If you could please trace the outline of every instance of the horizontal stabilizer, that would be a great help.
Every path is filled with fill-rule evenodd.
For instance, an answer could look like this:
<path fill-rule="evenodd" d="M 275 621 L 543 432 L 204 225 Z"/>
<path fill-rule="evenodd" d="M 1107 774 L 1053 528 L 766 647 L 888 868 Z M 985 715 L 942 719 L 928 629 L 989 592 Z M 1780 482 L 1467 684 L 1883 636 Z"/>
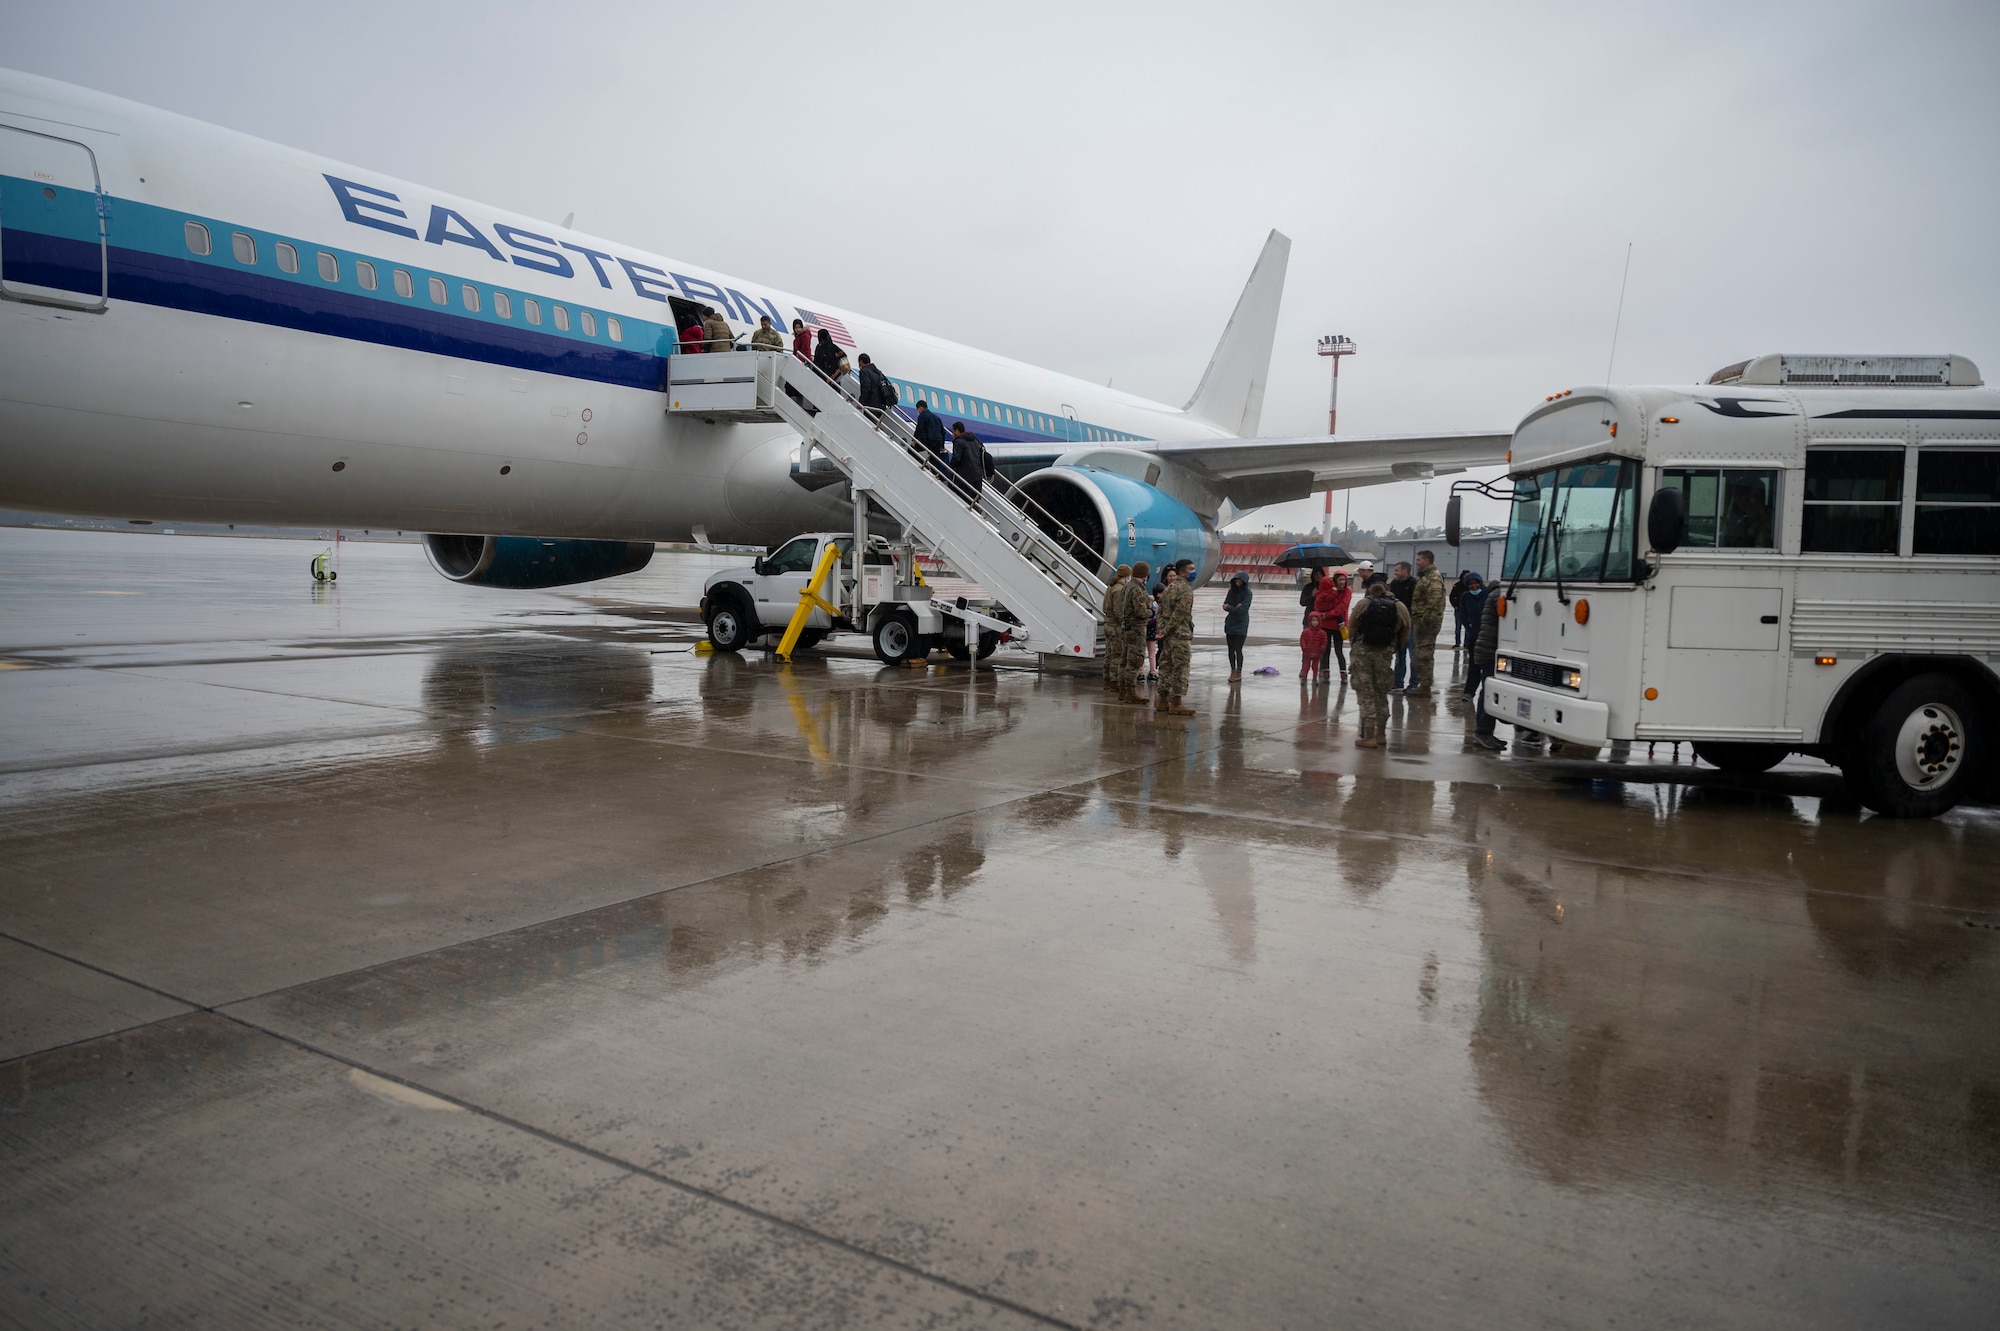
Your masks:
<path fill-rule="evenodd" d="M 1289 255 L 1290 239 L 1274 229 L 1268 238 L 1195 393 L 1184 408 L 1188 414 L 1240 436 L 1254 435 L 1258 429 Z"/>
<path fill-rule="evenodd" d="M 1302 498 L 1318 490 L 1355 488 L 1460 473 L 1470 468 L 1503 465 L 1512 440 L 1511 431 L 1423 434 L 1196 440 L 1147 444 L 1148 451 L 1214 479 L 1216 488 L 1242 509 Z"/>

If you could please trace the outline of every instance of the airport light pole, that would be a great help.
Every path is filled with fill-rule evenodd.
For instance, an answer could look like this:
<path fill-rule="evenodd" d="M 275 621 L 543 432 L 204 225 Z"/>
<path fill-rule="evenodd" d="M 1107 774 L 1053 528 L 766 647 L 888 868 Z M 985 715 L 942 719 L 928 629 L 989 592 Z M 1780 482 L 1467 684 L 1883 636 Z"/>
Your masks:
<path fill-rule="evenodd" d="M 1356 343 L 1344 335 L 1323 335 L 1318 339 L 1317 352 L 1319 356 L 1332 358 L 1332 379 L 1329 409 L 1329 435 L 1336 434 L 1338 379 L 1340 358 L 1357 353 Z M 1331 542 L 1331 488 L 1325 492 L 1323 541 Z M 1351 522 L 1351 492 L 1349 498 L 1350 526 Z"/>

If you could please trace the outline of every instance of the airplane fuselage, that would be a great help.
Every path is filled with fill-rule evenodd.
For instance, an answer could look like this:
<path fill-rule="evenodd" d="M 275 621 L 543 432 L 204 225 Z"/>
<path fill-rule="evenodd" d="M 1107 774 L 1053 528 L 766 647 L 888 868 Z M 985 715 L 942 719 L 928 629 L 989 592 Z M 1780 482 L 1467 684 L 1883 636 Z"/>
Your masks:
<path fill-rule="evenodd" d="M 768 541 L 837 522 L 844 507 L 789 480 L 798 437 L 785 426 L 714 424 L 667 415 L 659 391 L 677 323 L 694 306 L 712 306 L 741 338 L 766 314 L 788 335 L 794 317 L 831 330 L 851 355 L 868 350 L 911 401 L 921 392 L 978 433 L 997 454 L 1048 456 L 1105 444 L 1228 437 L 1228 432 L 1169 406 L 946 342 L 775 289 L 114 98 L 23 74 L 0 71 L 0 265 L 10 299 L 0 302 L 0 505 L 131 518 L 640 540 Z"/>

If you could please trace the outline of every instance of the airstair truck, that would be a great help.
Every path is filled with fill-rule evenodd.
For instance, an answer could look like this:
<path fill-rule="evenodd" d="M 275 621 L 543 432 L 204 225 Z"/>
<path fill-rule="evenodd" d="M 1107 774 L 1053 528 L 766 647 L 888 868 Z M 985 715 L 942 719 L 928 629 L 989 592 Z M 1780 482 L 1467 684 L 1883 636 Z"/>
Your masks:
<path fill-rule="evenodd" d="M 839 551 L 843 599 L 823 595 L 801 622 L 801 634 L 863 628 L 884 660 L 914 659 L 937 645 L 983 657 L 1005 639 L 1045 656 L 1090 657 L 1097 655 L 1104 582 L 1071 553 L 1079 539 L 1023 496 L 990 484 L 971 487 L 951 476 L 918 444 L 898 414 L 864 409 L 809 364 L 783 352 L 746 351 L 669 357 L 666 410 L 721 421 L 784 421 L 799 433 L 799 453 L 793 477 L 809 488 L 844 481 L 853 500 L 853 532 L 801 535 L 751 566 L 711 579 L 703 613 L 715 646 L 735 650 L 768 629 L 788 624 L 800 602 L 795 592 L 787 604 L 776 589 L 797 578 L 800 592 L 823 564 L 829 543 L 848 542 Z M 921 548 L 979 587 L 978 593 L 941 600 L 926 590 L 916 562 Z M 899 532 L 901 542 L 874 586 L 868 572 L 880 548 L 870 536 L 871 513 Z"/>
<path fill-rule="evenodd" d="M 1690 740 L 1697 755 L 1728 771 L 1761 772 L 1793 752 L 1836 764 L 1859 801 L 1890 817 L 1931 816 L 1952 808 L 1989 767 L 2000 713 L 2000 397 L 1963 356 L 1768 355 L 1724 368 L 1699 387 L 1585 387 L 1552 394 L 1516 427 L 1505 483 L 1456 482 L 1447 509 L 1447 543 L 1457 542 L 1461 491 L 1477 491 L 1510 504 L 1495 673 L 1483 685 L 1485 708 L 1498 719 L 1581 747 Z"/>

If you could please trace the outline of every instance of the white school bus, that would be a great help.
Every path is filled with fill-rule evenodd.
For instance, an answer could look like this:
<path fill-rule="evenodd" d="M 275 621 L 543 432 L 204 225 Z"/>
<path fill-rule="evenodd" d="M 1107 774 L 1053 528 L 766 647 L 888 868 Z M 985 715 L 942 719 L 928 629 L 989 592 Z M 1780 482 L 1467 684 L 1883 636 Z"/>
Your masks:
<path fill-rule="evenodd" d="M 1483 685 L 1483 706 L 1500 720 L 1585 747 L 1625 741 L 1692 741 L 1697 755 L 1727 770 L 1757 772 L 1796 752 L 1838 765 L 1857 799 L 1888 816 L 1931 816 L 1953 807 L 1981 777 L 2000 729 L 2000 397 L 1961 356 L 1767 355 L 1724 368 L 1702 386 L 1578 388 L 1551 395 L 1518 425 L 1504 485 L 1455 484 L 1511 501 L 1495 672 Z M 1457 537 L 1458 494 L 1447 508 L 1447 541 Z"/>

